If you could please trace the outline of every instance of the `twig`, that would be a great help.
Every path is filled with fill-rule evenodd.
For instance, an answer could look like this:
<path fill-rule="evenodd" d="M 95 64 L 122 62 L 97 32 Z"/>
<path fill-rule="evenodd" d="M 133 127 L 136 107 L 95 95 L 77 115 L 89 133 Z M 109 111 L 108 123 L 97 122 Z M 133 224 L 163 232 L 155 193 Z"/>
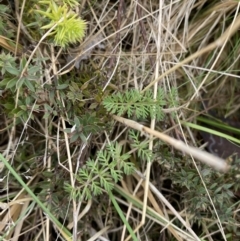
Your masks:
<path fill-rule="evenodd" d="M 226 163 L 224 159 L 220 158 L 209 153 L 205 151 L 203 151 L 198 148 L 189 146 L 183 142 L 179 140 L 177 140 L 167 135 L 157 131 L 151 129 L 143 125 L 131 120 L 122 117 L 116 116 L 114 114 L 113 118 L 118 121 L 128 126 L 137 130 L 138 130 L 144 134 L 148 135 L 152 135 L 164 141 L 172 146 L 176 149 L 182 151 L 204 163 L 214 168 L 219 171 L 226 172 L 229 168 L 228 164 Z"/>

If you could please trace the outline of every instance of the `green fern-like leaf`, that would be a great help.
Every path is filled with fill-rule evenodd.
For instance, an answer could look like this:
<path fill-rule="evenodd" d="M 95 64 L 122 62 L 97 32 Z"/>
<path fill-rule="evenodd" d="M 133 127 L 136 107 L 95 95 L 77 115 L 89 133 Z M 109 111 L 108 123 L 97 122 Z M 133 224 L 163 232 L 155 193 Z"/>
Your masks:
<path fill-rule="evenodd" d="M 74 190 L 71 190 L 71 186 L 68 184 L 65 185 L 65 188 L 69 193 L 70 191 L 73 198 L 88 199 L 92 198 L 92 196 L 96 196 L 101 194 L 104 192 L 108 193 L 114 189 L 114 183 L 118 182 L 123 176 L 123 174 L 131 174 L 134 170 L 134 164 L 127 162 L 130 156 L 129 154 L 122 154 L 122 146 L 117 143 L 108 145 L 106 149 L 99 152 L 97 156 L 97 161 L 91 159 L 87 161 L 85 166 L 78 171 L 76 178 L 80 186 Z"/>
<path fill-rule="evenodd" d="M 120 180 L 121 180 L 123 173 L 121 170 L 111 168 L 110 171 L 112 177 L 115 183 L 116 183 Z M 126 174 L 127 174 L 125 171 L 123 172 Z"/>
<path fill-rule="evenodd" d="M 123 172 L 127 175 L 129 175 L 133 173 L 135 168 L 134 163 L 128 162 L 123 162 L 122 165 Z"/>
<path fill-rule="evenodd" d="M 94 196 L 95 196 L 99 195 L 103 193 L 103 191 L 99 184 L 99 182 L 94 181 L 92 182 L 91 183 L 91 190 Z"/>
<path fill-rule="evenodd" d="M 100 182 L 100 186 L 104 188 L 103 189 L 107 192 L 110 192 L 113 188 L 114 187 L 114 183 L 112 181 L 112 177 L 108 174 L 110 173 L 105 172 L 107 173 L 101 173 L 103 174 L 99 176 Z"/>
<path fill-rule="evenodd" d="M 153 94 L 151 90 L 146 91 L 145 93 L 140 93 L 138 90 L 132 89 L 122 93 L 118 93 L 114 95 L 108 96 L 103 100 L 103 104 L 106 109 L 112 114 L 122 115 L 126 113 L 129 119 L 131 117 L 135 114 L 137 118 L 142 118 L 146 119 L 148 117 L 157 118 L 157 120 L 162 120 L 164 116 L 162 109 L 166 102 L 164 99 L 164 93 L 162 89 L 160 89 L 156 100 L 153 99 Z"/>
<path fill-rule="evenodd" d="M 153 155 L 152 151 L 148 149 L 149 143 L 146 141 L 140 141 L 139 138 L 139 134 L 141 133 L 131 130 L 129 132 L 129 136 L 132 141 L 133 139 L 133 142 L 131 144 L 132 147 L 136 149 L 137 149 L 137 154 L 141 159 L 149 161 L 153 160 Z"/>

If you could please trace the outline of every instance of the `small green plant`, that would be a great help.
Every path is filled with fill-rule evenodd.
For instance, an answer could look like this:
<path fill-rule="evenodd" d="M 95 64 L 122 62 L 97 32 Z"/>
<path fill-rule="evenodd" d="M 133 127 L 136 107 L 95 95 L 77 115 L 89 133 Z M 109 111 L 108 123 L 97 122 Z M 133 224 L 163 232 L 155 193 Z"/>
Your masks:
<path fill-rule="evenodd" d="M 75 43 L 81 41 L 85 35 L 86 26 L 86 22 L 79 18 L 77 14 L 72 11 L 68 6 L 72 7 L 77 5 L 77 1 L 71 0 L 66 1 L 61 5 L 51 0 L 47 0 L 43 1 L 39 1 L 46 10 L 46 11 L 41 10 L 37 10 L 37 12 L 44 16 L 49 20 L 48 24 L 41 27 L 43 29 L 49 29 L 54 28 L 50 34 L 54 36 L 54 43 L 62 47 L 65 47 L 71 43 Z"/>
<path fill-rule="evenodd" d="M 134 165 L 130 162 L 126 162 L 130 157 L 129 153 L 122 154 L 122 148 L 117 142 L 115 145 L 111 144 L 108 145 L 105 150 L 99 151 L 96 160 L 89 159 L 85 166 L 81 168 L 76 176 L 79 186 L 73 190 L 71 186 L 67 183 L 65 183 L 65 189 L 70 192 L 73 198 L 82 199 L 90 199 L 94 196 L 100 195 L 104 192 L 109 192 L 113 190 L 114 184 L 121 180 L 124 174 L 130 175 L 134 170 Z"/>
<path fill-rule="evenodd" d="M 200 178 L 196 170 L 188 166 L 192 165 L 187 161 L 186 166 L 183 165 L 179 168 L 178 166 L 178 171 L 174 170 L 177 166 L 173 163 L 171 174 L 173 185 L 175 185 L 182 190 L 184 190 L 184 200 L 183 198 L 184 205 L 189 212 L 195 214 L 192 220 L 198 222 L 199 225 L 206 217 L 210 219 L 216 219 L 215 214 L 205 188 L 204 187 Z M 234 179 L 238 172 L 236 167 L 239 166 L 240 160 L 236 160 L 231 170 L 228 174 L 224 175 L 217 173 L 211 169 L 202 167 L 201 171 L 201 175 L 207 187 L 209 193 L 220 218 L 221 222 L 233 221 L 233 211 L 234 207 L 233 203 L 234 193 L 234 189 L 237 190 L 240 186 Z"/>
<path fill-rule="evenodd" d="M 101 122 L 100 124 L 99 118 L 98 118 L 92 114 L 88 113 L 81 117 L 75 116 L 73 121 L 70 121 L 70 125 L 71 123 L 73 127 L 71 128 L 66 128 L 65 131 L 67 133 L 73 133 L 72 137 L 70 138 L 70 142 L 72 143 L 79 139 L 79 138 L 86 143 L 87 141 L 87 136 L 91 134 L 92 135 L 96 134 L 101 132 L 103 128 L 103 124 Z"/>
<path fill-rule="evenodd" d="M 130 158 L 130 154 L 126 153 L 123 155 L 122 146 L 117 143 L 110 143 L 105 149 L 98 152 L 96 159 L 89 159 L 83 167 L 78 172 L 76 176 L 78 186 L 73 189 L 69 183 L 65 183 L 65 190 L 71 194 L 74 199 L 90 199 L 94 196 L 100 195 L 104 192 L 108 193 L 112 191 L 114 184 L 123 178 L 123 175 L 127 175 L 132 173 L 134 169 L 133 163 L 129 162 Z M 158 120 L 162 120 L 164 116 L 163 108 L 166 104 L 166 96 L 161 88 L 158 91 L 157 99 L 153 101 L 153 92 L 150 90 L 143 93 L 136 90 L 130 90 L 123 93 L 119 93 L 106 96 L 103 100 L 103 106 L 112 114 L 116 114 L 121 115 L 125 113 L 130 117 L 134 115 L 138 118 L 147 118 L 156 116 Z M 141 138 L 139 132 L 129 130 L 129 137 L 132 152 L 136 152 L 137 156 L 142 160 L 151 161 L 155 158 L 148 147 L 149 143 Z M 99 131 L 97 126 L 94 126 L 89 123 L 96 123 L 91 116 L 85 114 L 84 118 L 75 117 L 72 125 L 74 125 L 74 133 L 71 139 L 72 142 L 79 136 L 83 141 L 87 134 L 84 130 L 89 127 L 88 133 L 96 133 Z M 70 127 L 66 132 L 71 133 Z M 78 100 L 74 98 L 73 103 Z"/>
<path fill-rule="evenodd" d="M 90 199 L 94 196 L 100 195 L 104 192 L 110 193 L 114 187 L 114 184 L 123 178 L 123 175 L 130 175 L 134 170 L 135 166 L 130 160 L 131 155 L 128 153 L 123 153 L 122 146 L 118 143 L 111 143 L 103 150 L 99 151 L 95 160 L 91 159 L 87 161 L 85 166 L 81 168 L 76 176 L 78 183 L 78 187 L 73 190 L 70 184 L 65 183 L 65 190 L 71 194 L 73 198 L 84 199 Z M 139 159 L 143 160 L 152 161 L 153 157 L 152 151 L 148 149 L 149 142 L 140 140 L 139 132 L 131 130 L 129 132 L 130 145 L 132 150 L 135 150 Z"/>
<path fill-rule="evenodd" d="M 33 111 L 38 111 L 39 105 L 34 102 L 38 99 L 36 92 L 42 89 L 37 80 L 40 76 L 40 71 L 41 67 L 33 63 L 36 61 L 34 59 L 32 64 L 29 65 L 26 72 L 21 77 L 21 74 L 25 67 L 27 61 L 25 57 L 22 57 L 18 66 L 16 62 L 17 58 L 3 52 L 0 56 L 0 62 L 1 72 L 4 78 L 0 83 L 0 88 L 4 89 L 6 93 L 7 92 L 12 94 L 6 96 L 6 98 L 0 103 L 6 108 L 4 109 L 9 110 L 9 114 L 25 121 L 29 118 L 29 114 L 32 119 L 32 117 L 30 114 Z M 15 91 L 20 90 L 17 107 L 15 101 L 12 97 L 17 92 Z"/>

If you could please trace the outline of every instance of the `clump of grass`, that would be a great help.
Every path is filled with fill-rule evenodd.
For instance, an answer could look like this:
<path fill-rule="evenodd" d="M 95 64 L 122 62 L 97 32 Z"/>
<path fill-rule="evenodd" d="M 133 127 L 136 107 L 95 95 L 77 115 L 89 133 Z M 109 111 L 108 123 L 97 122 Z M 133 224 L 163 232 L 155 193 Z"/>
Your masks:
<path fill-rule="evenodd" d="M 0 228 L 1 236 L 7 240 L 14 238 L 21 240 L 36 238 L 50 240 L 59 237 L 68 240 L 88 240 L 93 237 L 109 240 L 124 240 L 130 235 L 130 240 L 141 240 L 165 238 L 169 240 L 239 240 L 237 204 L 239 160 L 233 160 L 229 171 L 223 174 L 187 156 L 187 152 L 175 151 L 171 146 L 154 138 L 151 131 L 147 132 L 143 127 L 148 126 L 193 146 L 201 146 L 196 131 L 181 123 L 195 122 L 198 114 L 203 111 L 199 99 L 208 99 L 209 103 L 218 105 L 217 112 L 223 116 L 238 115 L 239 97 L 238 72 L 238 5 L 237 1 L 187 2 L 167 3 L 156 1 L 150 3 L 89 1 L 73 1 L 42 1 L 38 4 L 33 1 L 10 7 L 6 5 L 0 5 L 0 44 L 3 49 L 0 55 L 1 77 L 0 115 L 1 185 L 3 192 L 0 200 L 2 209 L 1 216 L 3 224 Z M 126 118 L 131 128 L 116 122 L 120 120 L 127 125 Z M 138 132 L 130 129 L 134 126 L 140 127 Z"/>

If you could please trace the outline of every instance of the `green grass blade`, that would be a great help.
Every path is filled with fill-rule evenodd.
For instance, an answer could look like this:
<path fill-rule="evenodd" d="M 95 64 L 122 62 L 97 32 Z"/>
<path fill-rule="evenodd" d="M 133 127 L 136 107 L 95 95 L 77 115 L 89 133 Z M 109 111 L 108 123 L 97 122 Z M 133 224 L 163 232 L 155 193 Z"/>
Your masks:
<path fill-rule="evenodd" d="M 211 134 L 219 136 L 234 142 L 240 144 L 240 140 L 234 137 L 233 137 L 221 132 L 213 130 L 209 128 L 198 125 L 192 123 L 186 122 L 182 122 L 183 125 L 188 126 L 195 129 L 206 132 L 211 133 Z"/>
<path fill-rule="evenodd" d="M 121 209 L 115 199 L 112 193 L 113 192 L 109 192 L 109 196 L 112 202 L 120 217 L 126 226 L 132 238 L 132 240 L 137 241 L 138 241 L 138 240 L 135 234 L 127 221 Z"/>
<path fill-rule="evenodd" d="M 218 121 L 211 120 L 207 118 L 202 117 L 198 116 L 200 117 L 197 117 L 197 120 L 207 124 L 211 126 L 216 127 L 220 129 L 229 131 L 234 133 L 235 134 L 240 134 L 240 129 L 238 128 L 233 127 L 228 125 L 228 124 Z"/>
<path fill-rule="evenodd" d="M 58 226 L 59 230 L 66 239 L 70 241 L 71 239 L 71 233 L 56 219 L 50 211 L 38 198 L 32 191 L 25 183 L 22 179 L 15 171 L 11 166 L 8 161 L 4 158 L 2 154 L 0 154 L 0 159 L 11 173 L 21 185 L 25 190 L 33 199 L 45 213 L 52 221 L 53 222 Z"/>

